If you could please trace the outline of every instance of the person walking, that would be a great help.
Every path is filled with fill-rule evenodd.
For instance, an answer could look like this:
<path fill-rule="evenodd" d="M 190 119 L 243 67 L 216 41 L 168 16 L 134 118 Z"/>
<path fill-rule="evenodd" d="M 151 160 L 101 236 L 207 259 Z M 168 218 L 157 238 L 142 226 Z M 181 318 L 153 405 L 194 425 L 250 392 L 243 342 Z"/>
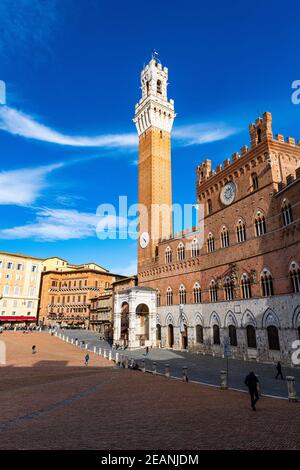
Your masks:
<path fill-rule="evenodd" d="M 282 381 L 284 378 L 282 372 L 282 367 L 280 362 L 278 360 L 277 366 L 276 364 L 277 374 L 275 378 L 276 378 L 277 380 L 280 375 Z"/>
<path fill-rule="evenodd" d="M 251 399 L 251 406 L 254 412 L 255 410 L 256 412 L 256 408 L 255 406 L 257 402 L 259 399 L 258 389 L 258 385 L 259 381 L 257 377 L 252 370 L 246 377 L 245 380 L 245 384 L 248 388 Z"/>
<path fill-rule="evenodd" d="M 33 344 L 32 349 L 32 354 L 35 354 L 37 351 L 35 344 L 34 346 Z"/>
<path fill-rule="evenodd" d="M 88 352 L 85 356 L 85 366 L 88 366 L 90 357 L 89 356 Z"/>

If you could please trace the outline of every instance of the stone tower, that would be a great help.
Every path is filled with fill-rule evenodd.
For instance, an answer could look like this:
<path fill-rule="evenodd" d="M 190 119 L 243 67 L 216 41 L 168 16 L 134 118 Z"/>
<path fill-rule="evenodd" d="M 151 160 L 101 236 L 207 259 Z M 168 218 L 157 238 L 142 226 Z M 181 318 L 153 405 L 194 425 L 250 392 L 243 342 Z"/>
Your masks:
<path fill-rule="evenodd" d="M 143 69 L 141 73 L 141 82 L 142 96 L 135 108 L 134 122 L 136 126 L 139 138 L 139 160 L 138 185 L 139 217 L 138 266 L 138 271 L 156 256 L 156 247 L 159 239 L 169 237 L 172 233 L 172 195 L 171 172 L 171 131 L 175 117 L 174 108 L 174 101 L 167 99 L 168 69 L 162 66 L 154 52 L 151 60 Z"/>

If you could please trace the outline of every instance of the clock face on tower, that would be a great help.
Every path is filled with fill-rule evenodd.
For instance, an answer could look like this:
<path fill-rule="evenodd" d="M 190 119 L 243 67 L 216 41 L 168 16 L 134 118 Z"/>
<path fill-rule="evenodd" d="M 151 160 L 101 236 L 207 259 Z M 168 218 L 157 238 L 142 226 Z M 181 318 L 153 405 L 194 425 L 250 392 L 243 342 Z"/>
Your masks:
<path fill-rule="evenodd" d="M 236 187 L 235 183 L 231 182 L 229 182 L 222 188 L 220 196 L 221 201 L 224 205 L 228 205 L 232 203 L 234 201 L 236 194 Z"/>
<path fill-rule="evenodd" d="M 140 237 L 140 245 L 142 249 L 146 248 L 148 246 L 150 238 L 148 232 L 143 232 Z"/>

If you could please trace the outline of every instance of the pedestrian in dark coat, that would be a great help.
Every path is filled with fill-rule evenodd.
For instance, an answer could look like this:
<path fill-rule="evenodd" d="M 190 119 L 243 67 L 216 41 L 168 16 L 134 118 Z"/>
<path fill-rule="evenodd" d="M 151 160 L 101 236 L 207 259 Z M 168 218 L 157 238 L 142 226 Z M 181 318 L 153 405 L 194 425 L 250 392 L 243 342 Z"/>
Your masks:
<path fill-rule="evenodd" d="M 85 357 L 85 366 L 88 366 L 90 357 L 89 356 L 88 352 Z"/>
<path fill-rule="evenodd" d="M 246 377 L 245 380 L 245 384 L 248 388 L 251 399 L 251 406 L 254 412 L 255 410 L 256 412 L 256 408 L 255 406 L 257 402 L 259 399 L 258 389 L 257 387 L 259 382 L 257 377 L 252 370 Z"/>
<path fill-rule="evenodd" d="M 282 367 L 280 362 L 278 361 L 276 368 L 277 370 L 277 374 L 275 378 L 276 378 L 277 380 L 280 375 L 282 381 L 284 378 L 282 372 Z"/>

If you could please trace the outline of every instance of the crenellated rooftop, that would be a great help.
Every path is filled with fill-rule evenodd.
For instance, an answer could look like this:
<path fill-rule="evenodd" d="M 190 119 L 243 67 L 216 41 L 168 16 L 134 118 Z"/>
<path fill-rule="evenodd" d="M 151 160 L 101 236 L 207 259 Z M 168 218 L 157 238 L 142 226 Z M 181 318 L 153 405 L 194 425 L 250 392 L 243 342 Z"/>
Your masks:
<path fill-rule="evenodd" d="M 212 161 L 209 159 L 204 160 L 196 169 L 197 185 L 201 184 L 212 178 L 226 169 L 241 158 L 245 157 L 252 151 L 262 143 L 269 141 L 287 144 L 293 147 L 300 147 L 300 140 L 296 140 L 295 138 L 290 136 L 286 138 L 281 134 L 276 134 L 275 138 L 273 137 L 272 128 L 272 116 L 270 112 L 265 112 L 262 117 L 257 118 L 255 122 L 249 125 L 250 141 L 250 148 L 246 145 L 241 148 L 239 152 L 235 152 L 231 157 L 226 159 L 214 169 L 212 167 Z"/>

